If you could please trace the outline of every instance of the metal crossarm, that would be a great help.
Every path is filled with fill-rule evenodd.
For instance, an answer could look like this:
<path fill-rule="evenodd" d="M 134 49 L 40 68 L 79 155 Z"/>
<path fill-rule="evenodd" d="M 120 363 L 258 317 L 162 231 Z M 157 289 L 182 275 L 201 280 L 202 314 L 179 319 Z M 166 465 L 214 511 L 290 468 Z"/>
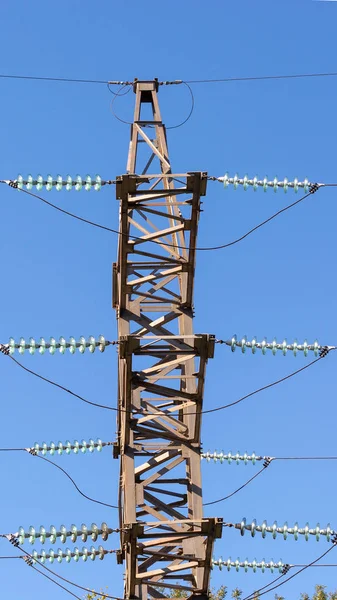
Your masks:
<path fill-rule="evenodd" d="M 114 457 L 120 457 L 121 469 L 119 498 L 121 538 L 120 562 L 125 562 L 125 598 L 166 598 L 172 590 L 185 590 L 190 598 L 208 598 L 214 539 L 222 534 L 222 519 L 203 519 L 202 505 L 200 428 L 206 365 L 209 358 L 213 357 L 215 338 L 211 335 L 195 335 L 193 331 L 193 296 L 196 244 L 201 196 L 206 194 L 207 174 L 202 172 L 172 174 L 167 146 L 165 126 L 162 121 L 157 98 L 158 81 L 134 81 L 136 98 L 126 174 L 117 178 L 116 194 L 120 204 L 120 228 L 118 260 L 113 269 L 113 305 L 116 310 L 119 342 L 118 437 L 114 447 Z"/>

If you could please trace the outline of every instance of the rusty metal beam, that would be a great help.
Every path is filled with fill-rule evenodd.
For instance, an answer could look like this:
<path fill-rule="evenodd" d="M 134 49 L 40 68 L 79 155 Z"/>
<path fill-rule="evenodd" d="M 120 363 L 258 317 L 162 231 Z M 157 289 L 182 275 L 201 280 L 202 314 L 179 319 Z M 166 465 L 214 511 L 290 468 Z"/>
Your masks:
<path fill-rule="evenodd" d="M 121 550 L 117 559 L 125 564 L 125 599 L 167 598 L 172 590 L 186 590 L 190 597 L 207 598 L 214 540 L 222 534 L 222 519 L 203 519 L 200 459 L 200 437 L 202 404 L 207 361 L 214 353 L 214 335 L 195 335 L 193 329 L 193 297 L 197 234 L 200 211 L 200 197 L 206 194 L 207 174 L 202 172 L 172 174 L 164 125 L 162 121 L 157 97 L 158 81 L 134 81 L 134 90 L 136 97 L 126 174 L 117 178 L 116 194 L 120 204 L 120 219 L 118 259 L 113 269 L 113 305 L 116 310 L 119 344 L 118 371 L 118 437 L 114 447 L 114 458 L 120 457 L 121 465 L 119 504 L 121 535 Z M 179 189 L 175 188 L 175 178 L 179 178 Z"/>

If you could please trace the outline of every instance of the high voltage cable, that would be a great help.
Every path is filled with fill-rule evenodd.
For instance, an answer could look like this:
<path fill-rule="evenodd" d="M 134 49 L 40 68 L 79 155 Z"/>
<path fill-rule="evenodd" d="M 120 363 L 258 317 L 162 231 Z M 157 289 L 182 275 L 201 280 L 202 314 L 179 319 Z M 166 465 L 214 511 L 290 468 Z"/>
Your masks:
<path fill-rule="evenodd" d="M 107 598 L 113 600 L 123 600 L 122 598 L 114 596 L 104 593 L 93 590 L 80 585 L 73 582 L 67 579 L 56 573 L 50 569 L 46 565 L 39 563 L 41 567 L 56 577 L 65 582 L 77 588 L 90 593 L 94 593 L 98 596 L 102 596 L 103 598 Z M 11 543 L 30 559 L 33 560 L 32 555 L 27 552 L 18 544 L 16 540 L 12 538 L 13 539 L 9 539 L 10 543 Z"/>
<path fill-rule="evenodd" d="M 46 578 L 50 581 L 52 582 L 60 588 L 67 592 L 70 595 L 78 600 L 82 600 L 81 598 L 71 591 L 69 590 L 51 577 L 41 571 L 31 564 L 28 565 L 33 569 L 33 570 Z"/>
<path fill-rule="evenodd" d="M 309 368 L 324 358 L 331 350 L 335 350 L 335 347 L 330 348 L 330 350 L 326 350 L 324 346 L 326 353 L 297 370 L 275 381 L 249 393 L 235 401 L 225 405 L 197 412 L 189 413 L 189 415 L 198 414 L 208 414 L 229 408 L 238 404 L 250 397 L 279 384 L 291 378 Z M 63 386 L 45 377 L 44 377 L 23 365 L 11 356 L 8 357 L 27 372 L 59 388 L 84 402 L 94 406 L 122 413 L 127 413 L 133 415 L 137 414 L 135 411 L 123 409 L 124 408 L 111 407 L 92 402 L 75 393 Z M 159 411 L 155 413 L 148 411 L 141 411 L 141 415 L 148 415 L 153 417 L 166 416 L 171 413 L 166 413 L 162 411 Z M 178 411 L 181 407 L 177 407 Z"/>
<path fill-rule="evenodd" d="M 244 598 L 243 600 L 252 600 L 258 593 L 260 597 L 280 587 L 304 571 L 310 567 L 314 566 L 318 562 L 334 549 L 336 545 L 336 541 L 329 549 L 322 554 L 316 559 L 310 563 L 306 565 L 298 571 L 280 583 L 274 586 L 275 581 L 269 584 L 269 586 L 264 586 L 270 588 L 267 590 L 265 589 L 261 594 L 262 588 L 253 592 Z M 273 587 L 268 587 L 272 584 Z M 285 575 L 280 576 L 284 577 Z"/>
<path fill-rule="evenodd" d="M 207 506 L 216 504 L 231 498 L 231 497 L 235 495 L 242 490 L 247 486 L 263 472 L 264 472 L 269 465 L 271 461 L 270 461 L 261 468 L 258 472 L 242 485 L 234 491 L 228 495 L 220 498 L 216 500 L 204 503 L 203 502 L 203 506 Z"/>
<path fill-rule="evenodd" d="M 232 77 L 212 79 L 200 79 L 184 80 L 184 82 L 190 84 L 200 84 L 221 83 L 240 82 L 278 80 L 289 79 L 314 78 L 337 77 L 337 72 L 323 72 L 321 73 L 306 73 L 294 74 L 272 75 L 258 76 L 236 77 Z M 58 82 L 69 83 L 82 83 L 106 85 L 131 85 L 134 83 L 130 81 L 116 81 L 89 79 L 83 79 L 59 77 L 35 76 L 4 74 L 0 74 L 0 78 L 5 79 Z M 175 80 L 173 81 L 161 81 L 157 83 L 160 85 L 182 84 L 183 80 Z"/>
<path fill-rule="evenodd" d="M 289 205 L 281 209 L 254 227 L 238 238 L 230 242 L 219 245 L 207 247 L 196 247 L 180 246 L 180 245 L 163 242 L 153 239 L 144 241 L 141 237 L 121 232 L 115 229 L 102 225 L 81 217 L 63 209 L 52 203 L 40 196 L 27 190 L 18 188 L 15 184 L 10 186 L 39 200 L 58 211 L 68 216 L 97 228 L 113 233 L 119 236 L 123 236 L 135 241 L 143 241 L 146 243 L 153 243 L 159 245 L 163 245 L 177 249 L 185 250 L 206 251 L 213 251 L 227 248 L 237 244 L 245 239 L 254 232 L 283 213 L 297 205 L 313 194 L 318 191 L 319 187 L 315 186 L 312 187 L 309 192 Z M 8 183 L 3 180 L 0 183 Z"/>

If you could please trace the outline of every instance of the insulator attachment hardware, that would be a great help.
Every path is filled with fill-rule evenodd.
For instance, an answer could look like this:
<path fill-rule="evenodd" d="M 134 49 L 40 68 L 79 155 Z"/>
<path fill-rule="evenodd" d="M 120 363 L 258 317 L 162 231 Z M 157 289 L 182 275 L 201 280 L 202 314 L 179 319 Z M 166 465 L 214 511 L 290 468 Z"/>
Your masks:
<path fill-rule="evenodd" d="M 329 523 L 323 530 L 318 523 L 315 528 L 310 528 L 308 523 L 303 528 L 299 527 L 297 523 L 292 527 L 288 527 L 287 522 L 282 526 L 278 526 L 276 520 L 270 527 L 265 520 L 262 525 L 258 525 L 255 519 L 248 525 L 244 517 L 241 522 L 242 523 L 235 524 L 235 528 L 240 530 L 242 537 L 245 533 L 245 531 L 249 531 L 252 537 L 255 537 L 256 533 L 257 532 L 261 533 L 263 538 L 265 538 L 267 533 L 271 533 L 274 540 L 280 533 L 286 541 L 288 535 L 293 535 L 296 541 L 301 534 L 307 542 L 310 536 L 315 536 L 317 541 L 319 541 L 321 536 L 326 538 L 327 541 L 333 541 L 334 537 L 337 533 L 333 529 L 332 530 Z"/>
<path fill-rule="evenodd" d="M 320 348 L 319 354 L 320 358 L 323 358 L 327 356 L 330 350 L 331 349 L 327 346 L 324 346 Z"/>
<path fill-rule="evenodd" d="M 8 345 L 0 344 L 0 352 L 7 356 L 10 355 L 10 351 Z"/>
<path fill-rule="evenodd" d="M 100 352 L 104 352 L 105 348 L 110 345 L 113 345 L 117 342 L 112 342 L 105 339 L 104 335 L 100 335 L 97 339 L 91 336 L 87 339 L 82 336 L 77 342 L 74 337 L 70 337 L 68 342 L 64 337 L 60 337 L 58 341 L 51 337 L 49 341 L 45 341 L 43 337 L 37 342 L 34 338 L 30 338 L 28 342 L 22 337 L 18 343 L 12 337 L 7 345 L 1 344 L 11 356 L 17 349 L 20 354 L 24 354 L 25 350 L 28 350 L 30 354 L 34 354 L 37 350 L 40 354 L 44 354 L 48 349 L 50 354 L 55 354 L 57 348 L 61 354 L 65 354 L 66 350 L 69 349 L 70 353 L 74 354 L 77 348 L 82 355 L 88 347 L 91 353 L 95 352 L 95 349 L 98 348 Z"/>
<path fill-rule="evenodd" d="M 218 567 L 220 571 L 224 568 L 228 571 L 235 569 L 238 573 L 242 568 L 246 573 L 251 569 L 254 573 L 260 570 L 263 574 L 267 568 L 272 574 L 275 570 L 281 573 L 286 566 L 281 560 L 278 562 L 271 561 L 267 562 L 263 560 L 257 562 L 255 558 L 253 561 L 244 560 L 246 561 L 241 561 L 239 558 L 234 561 L 230 558 L 223 560 L 221 556 L 219 559 L 212 559 L 211 564 L 211 568 Z"/>
<path fill-rule="evenodd" d="M 52 524 L 48 531 L 42 526 L 37 530 L 32 526 L 27 530 L 20 526 L 18 532 L 15 534 L 8 534 L 7 538 L 13 543 L 11 539 L 17 540 L 17 544 L 23 544 L 26 539 L 30 544 L 34 544 L 37 540 L 43 545 L 48 539 L 50 544 L 54 544 L 58 538 L 61 543 L 66 543 L 68 537 L 74 544 L 79 537 L 85 543 L 90 538 L 94 543 L 100 535 L 104 541 L 108 540 L 110 534 L 118 532 L 120 530 L 109 528 L 106 523 L 102 523 L 99 528 L 94 522 L 89 529 L 84 523 L 79 529 L 75 525 L 71 525 L 69 530 L 63 524 L 58 531 Z"/>

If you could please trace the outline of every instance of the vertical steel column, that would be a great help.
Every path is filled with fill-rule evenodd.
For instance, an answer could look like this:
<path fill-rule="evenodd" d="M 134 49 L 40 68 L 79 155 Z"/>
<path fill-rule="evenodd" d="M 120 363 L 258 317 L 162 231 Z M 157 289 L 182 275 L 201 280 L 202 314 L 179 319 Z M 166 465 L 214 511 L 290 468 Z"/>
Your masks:
<path fill-rule="evenodd" d="M 207 597 L 213 544 L 216 537 L 222 537 L 222 519 L 203 519 L 200 459 L 200 427 L 206 364 L 214 351 L 214 336 L 193 334 L 193 294 L 197 232 L 200 209 L 200 197 L 206 193 L 207 175 L 203 172 L 172 174 L 168 152 L 165 127 L 162 122 L 157 98 L 158 81 L 134 81 L 136 98 L 126 175 L 117 178 L 117 198 L 120 202 L 120 228 L 118 260 L 113 269 L 113 304 L 117 314 L 119 343 L 118 436 L 113 455 L 121 461 L 119 503 L 120 507 L 121 545 L 120 562 L 125 562 L 125 598 L 163 598 L 172 590 L 185 590 L 190 597 Z M 152 170 L 155 163 L 158 171 Z"/>

